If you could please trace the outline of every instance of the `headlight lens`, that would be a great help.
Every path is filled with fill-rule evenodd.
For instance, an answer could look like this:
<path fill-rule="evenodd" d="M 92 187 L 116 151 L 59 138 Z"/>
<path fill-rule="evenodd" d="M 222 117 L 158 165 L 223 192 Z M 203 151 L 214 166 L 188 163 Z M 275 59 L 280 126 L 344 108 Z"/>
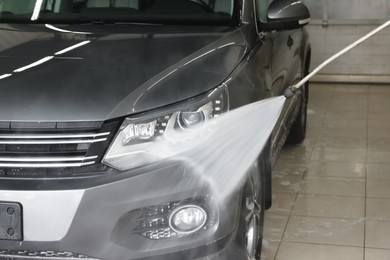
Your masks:
<path fill-rule="evenodd" d="M 120 170 L 125 170 L 136 167 L 155 162 L 175 155 L 177 151 L 170 141 L 176 142 L 181 140 L 174 140 L 175 133 L 189 131 L 200 126 L 205 122 L 212 118 L 217 117 L 228 109 L 228 99 L 226 87 L 219 87 L 204 97 L 190 100 L 183 105 L 175 107 L 159 113 L 150 114 L 145 114 L 139 117 L 129 117 L 124 120 L 115 139 L 104 158 L 103 163 Z M 186 148 L 191 148 L 191 144 L 187 143 Z"/>
<path fill-rule="evenodd" d="M 193 127 L 197 125 L 205 120 L 205 114 L 204 116 L 203 112 L 180 112 L 178 118 L 179 122 L 182 127 L 189 127 L 187 128 Z"/>
<path fill-rule="evenodd" d="M 147 123 L 137 124 L 133 124 L 131 123 L 124 128 L 122 132 L 122 139 L 123 145 L 127 144 L 133 140 L 138 140 L 136 139 L 143 140 L 147 140 L 153 137 L 155 133 L 156 124 L 156 120 Z"/>

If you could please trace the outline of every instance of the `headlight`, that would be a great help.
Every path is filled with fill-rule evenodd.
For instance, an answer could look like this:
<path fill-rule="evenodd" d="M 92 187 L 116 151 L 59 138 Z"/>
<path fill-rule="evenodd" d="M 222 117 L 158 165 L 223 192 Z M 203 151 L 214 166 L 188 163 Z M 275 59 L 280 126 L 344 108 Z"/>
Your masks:
<path fill-rule="evenodd" d="M 161 112 L 141 115 L 142 116 L 129 117 L 124 120 L 115 139 L 104 158 L 103 163 L 120 170 L 124 170 L 152 163 L 172 156 L 178 153 L 179 150 L 172 146 L 172 143 L 187 141 L 175 138 L 177 133 L 189 132 L 193 129 L 199 127 L 205 122 L 215 117 L 228 110 L 228 99 L 226 87 L 219 87 L 211 92 L 207 95 L 200 98 L 196 98 L 182 104 L 184 105 L 174 107 Z M 191 142 L 185 145 L 186 149 L 191 149 Z"/>

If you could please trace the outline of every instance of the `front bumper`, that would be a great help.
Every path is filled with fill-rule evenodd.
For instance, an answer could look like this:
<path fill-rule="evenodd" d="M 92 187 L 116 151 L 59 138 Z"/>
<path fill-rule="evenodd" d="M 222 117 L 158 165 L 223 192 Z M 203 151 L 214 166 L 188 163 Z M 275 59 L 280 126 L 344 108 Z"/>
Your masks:
<path fill-rule="evenodd" d="M 113 173 L 108 176 L 98 176 L 75 179 L 17 180 L 4 179 L 0 181 L 0 202 L 19 202 L 23 208 L 23 241 L 0 240 L 0 259 L 38 259 L 71 259 L 100 259 L 104 260 L 147 259 L 240 259 L 236 257 L 228 258 L 231 253 L 237 222 L 240 193 L 235 194 L 222 203 L 214 199 L 213 192 L 206 181 L 179 162 L 145 167 L 119 173 Z M 216 217 L 207 229 L 188 236 L 158 239 L 150 239 L 134 231 L 140 217 L 139 210 L 149 207 L 176 201 L 184 201 L 205 196 L 210 197 L 209 206 Z M 233 250 L 235 255 L 241 250 Z"/>

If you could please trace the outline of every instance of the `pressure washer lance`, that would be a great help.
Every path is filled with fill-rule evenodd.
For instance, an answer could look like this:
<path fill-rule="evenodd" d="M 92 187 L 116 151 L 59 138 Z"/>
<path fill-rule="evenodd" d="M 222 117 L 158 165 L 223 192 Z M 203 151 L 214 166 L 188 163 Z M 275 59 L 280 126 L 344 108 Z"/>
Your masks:
<path fill-rule="evenodd" d="M 301 87 L 316 74 L 327 65 L 350 50 L 367 40 L 377 33 L 389 26 L 390 26 L 390 20 L 389 20 L 383 24 L 363 37 L 359 39 L 345 48 L 343 49 L 339 52 L 332 56 L 321 64 L 309 74 L 299 82 L 296 85 L 290 86 L 285 90 L 284 95 L 287 99 L 293 96 L 300 87 Z"/>

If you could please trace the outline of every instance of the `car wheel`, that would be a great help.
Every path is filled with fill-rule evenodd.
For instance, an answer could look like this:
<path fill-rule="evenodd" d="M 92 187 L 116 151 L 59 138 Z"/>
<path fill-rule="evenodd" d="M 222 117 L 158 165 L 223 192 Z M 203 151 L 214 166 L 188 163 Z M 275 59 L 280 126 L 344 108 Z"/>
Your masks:
<path fill-rule="evenodd" d="M 306 136 L 307 116 L 307 107 L 308 87 L 308 83 L 306 83 L 302 88 L 300 106 L 300 108 L 296 118 L 291 128 L 287 139 L 287 143 L 292 144 L 298 144 L 303 142 Z"/>
<path fill-rule="evenodd" d="M 263 205 L 263 209 L 266 210 L 271 208 L 272 204 L 272 172 L 271 151 L 271 145 L 272 147 L 271 141 L 272 143 L 271 137 L 270 137 L 266 144 L 266 145 L 263 149 L 262 155 L 261 156 L 259 160 L 260 166 L 263 171 L 264 189 L 265 189 L 264 194 L 264 199 L 265 203 Z"/>
<path fill-rule="evenodd" d="M 264 216 L 265 193 L 264 175 L 262 169 L 265 164 L 259 163 L 258 167 L 259 169 L 258 176 L 260 176 L 259 181 L 257 184 L 250 178 L 244 188 L 242 199 L 238 233 L 239 242 L 245 251 L 246 259 L 251 260 L 258 260 L 260 259 L 262 243 Z"/>

